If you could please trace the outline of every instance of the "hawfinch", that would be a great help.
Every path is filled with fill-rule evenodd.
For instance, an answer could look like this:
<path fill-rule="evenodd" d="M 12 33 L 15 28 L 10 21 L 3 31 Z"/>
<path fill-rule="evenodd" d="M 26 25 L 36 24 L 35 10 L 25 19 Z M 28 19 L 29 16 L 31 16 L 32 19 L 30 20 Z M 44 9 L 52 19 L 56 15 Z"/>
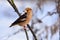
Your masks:
<path fill-rule="evenodd" d="M 19 17 L 16 21 L 12 23 L 10 27 L 15 26 L 13 25 L 17 25 L 25 27 L 30 21 L 32 17 L 32 9 L 30 8 L 26 8 L 24 11 L 25 13 Z"/>

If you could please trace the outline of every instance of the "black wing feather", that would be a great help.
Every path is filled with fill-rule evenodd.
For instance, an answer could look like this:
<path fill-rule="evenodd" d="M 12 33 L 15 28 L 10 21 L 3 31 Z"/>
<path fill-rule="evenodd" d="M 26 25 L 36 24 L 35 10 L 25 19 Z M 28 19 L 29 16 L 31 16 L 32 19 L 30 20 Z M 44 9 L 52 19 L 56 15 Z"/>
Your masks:
<path fill-rule="evenodd" d="M 22 15 L 14 22 L 12 24 L 10 27 L 21 22 L 27 21 L 22 19 L 25 19 L 27 17 L 27 13 L 26 13 Z"/>
<path fill-rule="evenodd" d="M 27 13 L 26 13 L 22 15 L 13 23 L 18 23 L 26 21 L 21 19 L 25 19 L 27 17 Z"/>

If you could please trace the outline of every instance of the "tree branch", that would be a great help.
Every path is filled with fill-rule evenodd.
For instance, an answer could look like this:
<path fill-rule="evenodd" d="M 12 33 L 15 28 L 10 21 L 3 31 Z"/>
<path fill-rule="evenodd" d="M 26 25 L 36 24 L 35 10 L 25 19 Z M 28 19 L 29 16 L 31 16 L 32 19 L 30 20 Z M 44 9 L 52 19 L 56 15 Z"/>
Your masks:
<path fill-rule="evenodd" d="M 18 10 L 13 0 L 7 0 L 9 3 L 13 8 L 18 15 L 18 16 L 22 16 L 21 15 Z"/>
<path fill-rule="evenodd" d="M 29 25 L 28 23 L 27 26 L 33 35 L 35 39 L 36 40 L 37 40 L 37 38 L 33 31 Z"/>
<path fill-rule="evenodd" d="M 24 29 L 26 36 L 27 40 L 29 40 L 28 34 L 26 29 Z"/>

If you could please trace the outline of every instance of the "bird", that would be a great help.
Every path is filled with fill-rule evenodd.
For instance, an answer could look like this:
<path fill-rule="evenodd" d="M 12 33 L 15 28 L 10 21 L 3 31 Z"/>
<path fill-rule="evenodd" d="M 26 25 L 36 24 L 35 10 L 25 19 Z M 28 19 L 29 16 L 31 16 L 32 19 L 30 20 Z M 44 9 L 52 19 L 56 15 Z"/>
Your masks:
<path fill-rule="evenodd" d="M 25 13 L 18 18 L 17 19 L 17 20 L 13 22 L 10 26 L 11 27 L 15 25 L 18 25 L 23 27 L 26 33 L 26 25 L 27 26 L 33 35 L 35 39 L 36 40 L 37 40 L 37 39 L 33 31 L 29 25 L 28 23 L 29 23 L 32 18 L 32 13 L 33 13 L 32 9 L 28 7 L 28 9 L 27 7 L 24 11 Z M 27 35 L 28 34 L 26 34 L 26 35 Z M 28 40 L 28 39 L 27 38 L 27 40 Z"/>
<path fill-rule="evenodd" d="M 10 26 L 11 27 L 17 25 L 21 26 L 25 28 L 28 23 L 29 23 L 32 18 L 32 13 L 33 13 L 31 8 L 28 7 L 24 9 L 24 14 L 22 15 L 18 18 L 17 19 L 17 20 L 13 22 Z"/>

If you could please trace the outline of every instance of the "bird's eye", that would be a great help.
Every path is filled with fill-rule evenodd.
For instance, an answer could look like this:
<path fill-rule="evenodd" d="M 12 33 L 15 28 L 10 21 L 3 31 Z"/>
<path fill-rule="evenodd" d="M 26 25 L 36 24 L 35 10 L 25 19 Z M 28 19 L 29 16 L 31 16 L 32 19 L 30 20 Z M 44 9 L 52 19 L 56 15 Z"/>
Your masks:
<path fill-rule="evenodd" d="M 28 10 L 27 9 L 27 11 L 28 11 Z"/>

